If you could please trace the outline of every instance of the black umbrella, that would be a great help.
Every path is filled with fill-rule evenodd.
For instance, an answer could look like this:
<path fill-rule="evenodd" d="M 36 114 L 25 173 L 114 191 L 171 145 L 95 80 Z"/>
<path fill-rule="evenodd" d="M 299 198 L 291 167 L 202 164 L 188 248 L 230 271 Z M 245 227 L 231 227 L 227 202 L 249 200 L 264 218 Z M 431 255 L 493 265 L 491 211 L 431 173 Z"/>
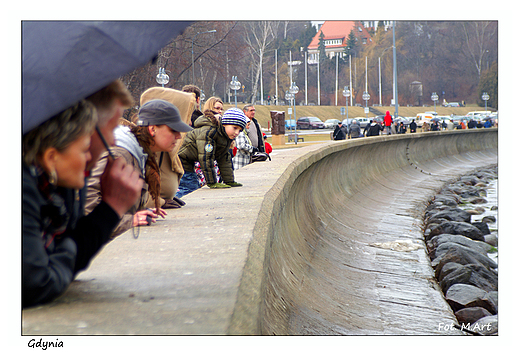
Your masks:
<path fill-rule="evenodd" d="M 75 21 L 23 21 L 22 27 L 22 126 L 24 134 L 81 99 L 87 97 L 121 76 L 136 68 L 144 65 L 154 57 L 160 49 L 185 29 L 191 23 L 174 21 L 152 21 L 148 22 L 136 21 L 79 22 Z"/>

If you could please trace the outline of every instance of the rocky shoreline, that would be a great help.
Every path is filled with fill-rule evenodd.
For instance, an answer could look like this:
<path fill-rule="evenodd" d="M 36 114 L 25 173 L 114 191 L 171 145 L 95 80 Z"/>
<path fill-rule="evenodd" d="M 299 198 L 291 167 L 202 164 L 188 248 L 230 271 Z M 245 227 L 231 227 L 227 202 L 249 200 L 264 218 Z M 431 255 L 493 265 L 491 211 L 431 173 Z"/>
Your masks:
<path fill-rule="evenodd" d="M 496 227 L 496 219 L 490 211 L 497 211 L 497 205 L 489 206 L 486 196 L 491 184 L 496 182 L 498 175 L 498 166 L 493 166 L 462 176 L 459 180 L 446 184 L 434 197 L 426 209 L 424 220 L 424 235 L 428 251 L 436 277 L 448 303 L 452 309 L 459 323 L 454 326 L 470 334 L 479 335 L 498 335 L 498 266 L 496 257 L 498 252 L 498 235 Z M 490 231 L 489 224 L 494 226 Z"/>

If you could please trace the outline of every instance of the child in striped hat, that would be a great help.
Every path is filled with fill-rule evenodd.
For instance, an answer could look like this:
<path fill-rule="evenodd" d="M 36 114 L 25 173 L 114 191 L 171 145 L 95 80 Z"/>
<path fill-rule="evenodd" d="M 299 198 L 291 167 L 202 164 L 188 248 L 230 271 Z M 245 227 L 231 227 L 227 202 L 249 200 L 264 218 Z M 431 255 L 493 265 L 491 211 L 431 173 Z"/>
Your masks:
<path fill-rule="evenodd" d="M 181 179 L 176 197 L 179 198 L 199 188 L 198 183 L 198 179 L 194 169 L 194 164 L 198 161 L 208 187 L 213 188 L 225 188 L 242 186 L 242 184 L 235 182 L 231 159 L 229 152 L 231 144 L 241 131 L 245 128 L 247 119 L 242 110 L 235 108 L 230 108 L 221 117 L 217 113 L 210 110 L 206 110 L 203 116 L 199 117 L 194 123 L 194 129 L 187 134 L 179 151 L 178 155 L 181 161 L 185 172 Z M 213 168 L 216 160 L 223 182 L 218 182 L 216 174 Z"/>

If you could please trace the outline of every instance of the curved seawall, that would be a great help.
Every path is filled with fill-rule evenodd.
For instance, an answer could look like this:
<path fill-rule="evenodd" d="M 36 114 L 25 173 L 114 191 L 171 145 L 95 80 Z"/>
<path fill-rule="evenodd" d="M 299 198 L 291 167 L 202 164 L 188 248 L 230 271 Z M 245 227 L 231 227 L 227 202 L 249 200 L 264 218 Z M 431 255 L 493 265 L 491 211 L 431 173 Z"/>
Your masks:
<path fill-rule="evenodd" d="M 444 326 L 457 322 L 435 281 L 422 236 L 422 215 L 428 200 L 445 183 L 470 170 L 497 163 L 498 149 L 498 131 L 481 129 L 378 137 L 338 142 L 322 147 L 295 160 L 266 195 L 255 228 L 230 329 L 231 333 L 291 334 L 458 334 L 458 330 Z"/>

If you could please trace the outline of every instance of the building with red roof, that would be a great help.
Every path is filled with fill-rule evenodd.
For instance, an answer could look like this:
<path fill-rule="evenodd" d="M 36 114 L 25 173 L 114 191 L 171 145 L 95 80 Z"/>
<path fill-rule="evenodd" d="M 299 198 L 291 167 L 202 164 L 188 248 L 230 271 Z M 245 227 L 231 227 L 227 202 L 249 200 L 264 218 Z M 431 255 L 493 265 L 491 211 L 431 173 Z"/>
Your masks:
<path fill-rule="evenodd" d="M 309 58 L 308 59 L 309 64 L 317 63 L 317 62 L 321 32 L 324 36 L 325 52 L 330 59 L 338 53 L 343 57 L 345 48 L 346 48 L 349 35 L 352 30 L 358 45 L 368 45 L 372 43 L 372 39 L 367 30 L 360 21 L 324 21 L 314 37 L 308 47 Z"/>

